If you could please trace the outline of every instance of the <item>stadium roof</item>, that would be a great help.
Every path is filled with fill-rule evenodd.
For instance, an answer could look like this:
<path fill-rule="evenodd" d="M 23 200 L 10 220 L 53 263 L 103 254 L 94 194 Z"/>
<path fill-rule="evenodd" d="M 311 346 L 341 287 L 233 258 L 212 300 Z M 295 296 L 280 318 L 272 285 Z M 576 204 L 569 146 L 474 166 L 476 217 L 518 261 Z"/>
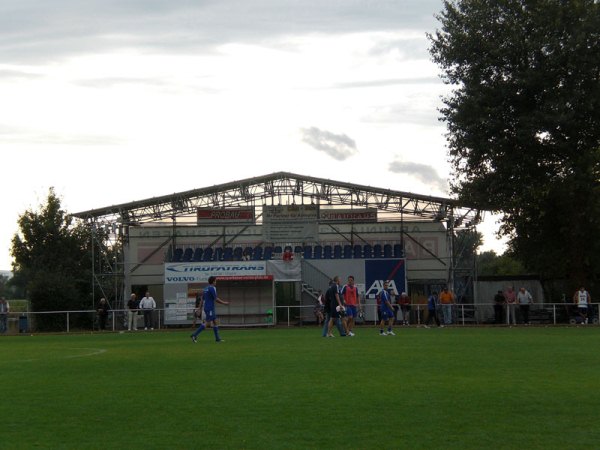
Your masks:
<path fill-rule="evenodd" d="M 88 221 L 95 222 L 100 221 L 127 224 L 157 223 L 176 220 L 180 217 L 194 217 L 198 208 L 226 208 L 251 206 L 259 209 L 266 205 L 301 204 L 316 204 L 327 207 L 374 208 L 406 220 L 424 220 L 444 221 L 453 218 L 453 227 L 476 225 L 481 217 L 480 210 L 461 204 L 458 200 L 447 198 L 422 195 L 411 193 L 283 172 L 277 172 L 267 175 L 250 178 L 158 197 L 79 212 L 72 216 Z"/>

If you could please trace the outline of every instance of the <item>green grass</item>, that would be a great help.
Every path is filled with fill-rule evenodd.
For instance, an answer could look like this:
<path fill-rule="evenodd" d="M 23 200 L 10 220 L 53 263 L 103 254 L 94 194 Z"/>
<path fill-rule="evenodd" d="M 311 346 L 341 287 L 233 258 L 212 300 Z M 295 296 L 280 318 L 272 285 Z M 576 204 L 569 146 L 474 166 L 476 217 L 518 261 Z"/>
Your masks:
<path fill-rule="evenodd" d="M 596 448 L 599 442 L 600 366 L 600 327 L 558 328 L 488 328 L 398 329 L 396 337 L 380 337 L 374 328 L 360 328 L 355 338 L 322 339 L 317 328 L 289 329 L 222 330 L 223 344 L 216 344 L 210 331 L 203 333 L 195 346 L 186 331 L 127 334 L 103 334 L 8 336 L 0 338 L 0 369 L 3 383 L 1 411 L 2 429 L 1 448 L 127 449 L 244 448 L 262 449 L 341 448 L 349 449 L 514 448 L 525 449 L 574 448 Z"/>

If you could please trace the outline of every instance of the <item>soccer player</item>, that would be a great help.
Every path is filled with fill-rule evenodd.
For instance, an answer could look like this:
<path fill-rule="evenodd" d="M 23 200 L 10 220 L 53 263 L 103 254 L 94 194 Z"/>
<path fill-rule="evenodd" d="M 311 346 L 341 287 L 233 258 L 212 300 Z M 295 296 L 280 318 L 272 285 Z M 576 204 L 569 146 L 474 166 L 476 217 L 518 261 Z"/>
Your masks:
<path fill-rule="evenodd" d="M 217 296 L 216 283 L 216 276 L 210 276 L 208 280 L 209 285 L 204 289 L 203 294 L 204 310 L 206 318 L 206 322 L 212 325 L 213 330 L 216 342 L 223 342 L 219 335 L 219 329 L 215 309 L 216 303 L 227 305 L 230 303 L 221 299 Z M 196 344 L 198 335 L 207 327 L 202 322 L 195 332 L 191 336 L 192 341 Z"/>
<path fill-rule="evenodd" d="M 354 336 L 353 330 L 355 323 L 355 318 L 358 314 L 358 309 L 361 307 L 358 289 L 354 283 L 354 276 L 350 275 L 347 283 L 342 290 L 342 294 L 346 309 L 346 323 L 348 331 L 348 336 Z"/>
<path fill-rule="evenodd" d="M 326 299 L 329 304 L 330 319 L 328 324 L 327 337 L 334 337 L 332 330 L 335 323 L 340 319 L 346 336 L 348 336 L 348 331 L 346 321 L 343 319 L 345 315 L 345 309 L 342 302 L 339 291 L 339 287 L 340 281 L 338 276 L 335 276 L 332 283 L 326 293 Z"/>
<path fill-rule="evenodd" d="M 395 334 L 392 329 L 392 327 L 394 320 L 394 312 L 393 307 L 391 303 L 391 297 L 388 290 L 389 284 L 386 280 L 383 285 L 383 288 L 380 292 L 380 311 L 381 315 L 380 330 L 380 336 L 390 335 L 394 336 Z M 387 320 L 387 332 L 383 331 Z"/>

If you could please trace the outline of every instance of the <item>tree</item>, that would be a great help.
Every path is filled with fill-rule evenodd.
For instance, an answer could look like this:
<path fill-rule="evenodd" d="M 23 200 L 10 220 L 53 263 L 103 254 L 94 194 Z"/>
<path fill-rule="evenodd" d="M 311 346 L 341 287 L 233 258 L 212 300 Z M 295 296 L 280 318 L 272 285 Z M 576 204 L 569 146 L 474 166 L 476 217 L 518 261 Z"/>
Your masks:
<path fill-rule="evenodd" d="M 73 224 L 71 219 L 61 207 L 60 200 L 51 188 L 45 205 L 41 205 L 39 212 L 27 211 L 18 218 L 19 232 L 13 237 L 11 252 L 14 259 L 13 268 L 15 279 L 20 280 L 25 284 L 32 311 L 75 310 L 88 309 L 90 304 L 90 289 L 91 267 L 90 236 L 88 228 L 81 224 Z M 55 329 L 64 325 L 64 318 L 59 319 L 51 315 L 42 315 L 36 318 L 37 327 L 42 330 Z"/>
<path fill-rule="evenodd" d="M 528 269 L 546 277 L 569 277 L 576 286 L 591 280 L 600 270 L 600 3 L 596 0 L 500 0 L 458 0 L 444 2 L 444 7 L 438 18 L 442 27 L 430 36 L 432 59 L 442 68 L 444 81 L 454 86 L 452 93 L 445 98 L 441 114 L 448 127 L 449 156 L 455 172 L 451 190 L 464 202 L 505 215 L 499 232 L 509 237 L 509 248 Z"/>
<path fill-rule="evenodd" d="M 498 255 L 493 251 L 487 251 L 477 255 L 477 273 L 481 276 L 512 276 L 525 274 L 525 269 L 520 261 L 507 254 Z"/>

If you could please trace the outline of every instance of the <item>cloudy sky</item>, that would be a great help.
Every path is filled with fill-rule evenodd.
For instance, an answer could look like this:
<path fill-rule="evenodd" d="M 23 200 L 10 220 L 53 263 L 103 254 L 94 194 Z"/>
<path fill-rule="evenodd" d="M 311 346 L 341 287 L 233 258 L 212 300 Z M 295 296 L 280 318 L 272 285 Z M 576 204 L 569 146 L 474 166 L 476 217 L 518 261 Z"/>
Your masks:
<path fill-rule="evenodd" d="M 0 136 L 2 215 L 0 219 L 0 269 L 10 269 L 9 247 L 19 214 L 43 202 L 52 185 L 70 213 L 282 171 L 430 195 L 446 196 L 449 172 L 443 126 L 438 120 L 441 96 L 449 91 L 438 78 L 439 70 L 429 59 L 426 32 L 433 32 L 437 25 L 434 15 L 441 10 L 442 0 L 3 0 L 0 4 Z M 487 235 L 485 248 L 502 249 L 493 238 L 494 220 L 480 229 Z"/>

